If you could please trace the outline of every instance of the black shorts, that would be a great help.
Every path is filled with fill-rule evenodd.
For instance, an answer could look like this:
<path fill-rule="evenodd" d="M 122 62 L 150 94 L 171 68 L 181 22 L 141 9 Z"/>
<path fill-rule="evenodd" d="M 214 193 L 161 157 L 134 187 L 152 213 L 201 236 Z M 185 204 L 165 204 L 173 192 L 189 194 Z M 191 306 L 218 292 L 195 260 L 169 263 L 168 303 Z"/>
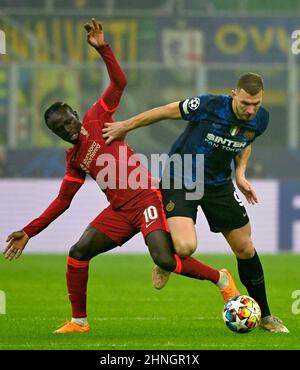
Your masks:
<path fill-rule="evenodd" d="M 180 216 L 192 218 L 196 224 L 197 213 L 198 205 L 202 208 L 212 232 L 219 232 L 236 229 L 246 225 L 249 221 L 247 213 L 242 201 L 239 197 L 232 182 L 230 181 L 224 185 L 212 187 L 205 187 L 204 196 L 199 200 L 185 200 L 187 189 L 161 189 L 165 211 L 167 219 L 176 216 Z"/>

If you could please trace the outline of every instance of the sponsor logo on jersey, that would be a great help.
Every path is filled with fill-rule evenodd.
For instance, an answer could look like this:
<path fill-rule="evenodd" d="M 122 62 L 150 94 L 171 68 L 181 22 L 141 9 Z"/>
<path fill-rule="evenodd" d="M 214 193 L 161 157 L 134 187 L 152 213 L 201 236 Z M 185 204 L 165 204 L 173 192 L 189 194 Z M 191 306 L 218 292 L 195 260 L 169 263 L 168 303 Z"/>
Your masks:
<path fill-rule="evenodd" d="M 144 228 L 147 228 L 151 226 L 156 220 L 152 221 L 144 226 L 146 227 Z"/>
<path fill-rule="evenodd" d="M 82 164 L 81 162 L 80 165 L 80 166 L 82 170 L 88 174 L 89 173 L 89 169 Z"/>
<path fill-rule="evenodd" d="M 87 173 L 89 173 L 89 168 L 91 164 L 92 161 L 96 155 L 98 150 L 100 149 L 101 145 L 94 141 L 93 142 L 91 146 L 90 146 L 84 159 L 82 163 L 80 163 L 80 167 Z"/>
<path fill-rule="evenodd" d="M 175 204 L 171 199 L 166 206 L 166 211 L 170 212 L 174 210 L 175 206 Z"/>
<path fill-rule="evenodd" d="M 243 142 L 231 140 L 211 133 L 208 133 L 206 136 L 205 141 L 209 143 L 211 145 L 215 147 L 220 147 L 223 149 L 230 151 L 239 151 L 247 146 L 247 142 Z"/>

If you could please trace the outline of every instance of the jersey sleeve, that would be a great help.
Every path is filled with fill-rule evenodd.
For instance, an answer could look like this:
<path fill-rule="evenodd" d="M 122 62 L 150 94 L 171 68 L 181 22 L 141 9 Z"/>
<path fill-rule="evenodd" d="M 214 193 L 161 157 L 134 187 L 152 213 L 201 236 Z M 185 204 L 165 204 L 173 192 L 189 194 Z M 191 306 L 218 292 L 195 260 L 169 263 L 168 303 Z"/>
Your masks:
<path fill-rule="evenodd" d="M 85 181 L 85 173 L 76 169 L 71 163 L 71 151 L 66 151 L 66 173 L 61 184 L 58 196 L 56 197 L 46 209 L 39 217 L 35 219 L 23 228 L 23 230 L 30 238 L 36 235 L 46 228 L 46 227 L 68 209 L 70 205 L 73 198 Z"/>
<path fill-rule="evenodd" d="M 104 110 L 107 112 L 112 113 L 116 111 L 118 107 L 124 90 L 127 84 L 127 79 L 112 50 L 109 45 L 106 45 L 99 49 L 100 56 L 101 55 L 106 66 L 110 81 L 109 85 L 101 96 L 99 102 Z"/>
<path fill-rule="evenodd" d="M 64 211 L 68 209 L 70 205 L 73 198 L 82 185 L 81 183 L 74 181 L 63 179 L 58 195 L 40 216 L 32 221 L 22 229 L 30 238 L 36 235 L 46 228 L 48 225 L 61 215 Z"/>
<path fill-rule="evenodd" d="M 183 119 L 189 121 L 199 121 L 202 113 L 206 104 L 208 100 L 208 96 L 206 95 L 202 95 L 204 96 L 198 96 L 190 97 L 180 102 L 179 105 L 180 111 Z"/>
<path fill-rule="evenodd" d="M 68 149 L 66 152 L 66 170 L 64 178 L 64 180 L 75 182 L 82 184 L 85 182 L 86 173 L 82 170 L 80 170 L 72 164 L 72 149 Z"/>

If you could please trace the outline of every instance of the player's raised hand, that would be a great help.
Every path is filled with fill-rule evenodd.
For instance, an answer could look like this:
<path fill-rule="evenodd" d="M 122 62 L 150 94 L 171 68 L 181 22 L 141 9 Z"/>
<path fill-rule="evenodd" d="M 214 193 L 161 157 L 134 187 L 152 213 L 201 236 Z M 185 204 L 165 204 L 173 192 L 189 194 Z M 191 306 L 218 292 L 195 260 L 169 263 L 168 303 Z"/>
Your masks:
<path fill-rule="evenodd" d="M 29 239 L 28 235 L 23 231 L 21 230 L 22 231 L 17 231 L 10 234 L 7 238 L 6 242 L 9 242 L 3 253 L 5 258 L 9 260 L 16 259 L 22 254 L 22 252 L 26 245 Z"/>
<path fill-rule="evenodd" d="M 258 199 L 255 191 L 252 186 L 244 177 L 239 177 L 241 178 L 236 178 L 236 183 L 240 191 L 243 193 L 247 200 L 249 204 L 256 205 L 254 204 L 258 203 Z"/>
<path fill-rule="evenodd" d="M 84 24 L 84 27 L 88 33 L 87 40 L 90 45 L 96 48 L 98 48 L 105 45 L 104 35 L 103 31 L 102 26 L 101 24 L 96 22 L 96 21 L 93 17 L 91 21 L 92 22 Z"/>
<path fill-rule="evenodd" d="M 108 122 L 104 123 L 104 127 L 102 130 L 103 135 L 102 135 L 105 140 L 106 138 L 105 144 L 110 144 L 112 141 L 117 140 L 124 140 L 125 136 L 126 136 L 127 130 L 125 127 L 125 121 L 121 121 L 117 122 L 118 121 L 114 122 Z"/>

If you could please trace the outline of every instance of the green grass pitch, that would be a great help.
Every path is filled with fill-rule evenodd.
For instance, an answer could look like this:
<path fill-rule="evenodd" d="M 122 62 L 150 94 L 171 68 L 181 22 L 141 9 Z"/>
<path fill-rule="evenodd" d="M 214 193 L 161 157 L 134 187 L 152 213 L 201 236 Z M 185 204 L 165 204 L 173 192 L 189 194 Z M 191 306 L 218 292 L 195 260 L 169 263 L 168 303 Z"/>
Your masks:
<path fill-rule="evenodd" d="M 209 282 L 190 279 L 173 274 L 167 286 L 161 291 L 154 290 L 151 285 L 151 277 L 152 261 L 148 255 L 135 255 L 109 254 L 96 257 L 91 263 L 88 291 L 88 312 L 91 329 L 89 333 L 77 333 L 66 335 L 57 335 L 51 334 L 57 325 L 66 319 L 70 319 L 70 309 L 65 285 L 66 255 L 35 255 L 26 253 L 16 261 L 10 261 L 0 258 L 0 289 L 6 293 L 6 314 L 0 314 L 0 349 L 88 349 L 109 350 L 113 349 L 126 350 L 134 349 L 153 350 L 171 350 L 238 349 L 300 349 L 300 314 L 292 313 L 292 305 L 297 303 L 292 297 L 292 292 L 300 289 L 300 278 L 299 273 L 300 255 L 265 255 L 261 256 L 264 267 L 270 305 L 272 313 L 282 318 L 290 330 L 289 334 L 272 334 L 256 329 L 248 334 L 235 334 L 225 327 L 221 315 L 223 306 L 221 296 L 217 288 Z M 201 260 L 218 268 L 226 267 L 231 270 L 238 283 L 241 293 L 247 293 L 238 279 L 235 258 L 231 255 L 203 255 Z"/>

